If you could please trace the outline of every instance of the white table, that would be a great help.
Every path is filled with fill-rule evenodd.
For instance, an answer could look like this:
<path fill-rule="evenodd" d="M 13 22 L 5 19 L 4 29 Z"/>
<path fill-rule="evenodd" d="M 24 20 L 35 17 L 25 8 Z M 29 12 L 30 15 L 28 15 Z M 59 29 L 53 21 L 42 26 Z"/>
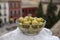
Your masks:
<path fill-rule="evenodd" d="M 4 35 L 0 37 L 0 40 L 59 40 L 59 38 L 55 36 L 52 36 L 52 33 L 49 29 L 43 28 L 38 35 L 33 36 L 29 36 L 22 33 L 19 29 L 18 27 L 17 29 Z"/>

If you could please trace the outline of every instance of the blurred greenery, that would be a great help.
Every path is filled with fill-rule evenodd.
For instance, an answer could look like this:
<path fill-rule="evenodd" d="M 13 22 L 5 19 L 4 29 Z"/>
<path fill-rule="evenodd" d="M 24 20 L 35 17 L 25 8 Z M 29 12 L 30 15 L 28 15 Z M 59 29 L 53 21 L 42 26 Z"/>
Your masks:
<path fill-rule="evenodd" d="M 39 18 L 39 17 L 43 17 L 43 11 L 42 6 L 42 2 L 40 2 L 39 5 L 36 16 Z"/>
<path fill-rule="evenodd" d="M 60 19 L 60 11 L 59 9 L 58 15 L 58 19 Z"/>
<path fill-rule="evenodd" d="M 41 17 L 45 19 L 47 22 L 46 21 L 46 26 L 45 27 L 50 29 L 50 27 L 51 29 L 53 25 L 57 22 L 60 17 L 60 11 L 57 17 L 55 14 L 55 11 L 57 11 L 57 6 L 51 1 L 53 0 L 50 0 L 50 1 L 47 7 L 46 14 L 44 16 L 42 8 L 42 2 L 39 3 L 38 12 L 37 10 L 37 15 L 35 16 L 40 17 Z"/>
<path fill-rule="evenodd" d="M 56 15 L 55 14 L 56 9 L 57 11 L 57 6 L 51 1 L 53 0 L 50 0 L 50 3 L 48 4 L 46 16 L 46 20 L 47 22 L 45 27 L 48 28 L 50 28 L 56 23 L 57 19 Z"/>

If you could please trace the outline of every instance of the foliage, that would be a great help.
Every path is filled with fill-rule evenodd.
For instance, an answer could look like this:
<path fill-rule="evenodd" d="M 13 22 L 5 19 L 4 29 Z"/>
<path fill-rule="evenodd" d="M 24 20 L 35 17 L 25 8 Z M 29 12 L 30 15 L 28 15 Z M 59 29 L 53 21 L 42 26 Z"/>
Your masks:
<path fill-rule="evenodd" d="M 40 1 L 38 9 L 36 16 L 39 18 L 39 17 L 43 17 L 43 13 L 42 4 Z"/>
<path fill-rule="evenodd" d="M 46 18 L 47 23 L 46 24 L 46 28 L 50 28 L 54 25 L 57 20 L 56 18 L 57 18 L 55 14 L 56 9 L 57 11 L 57 6 L 51 1 L 53 0 L 51 0 L 49 4 L 48 5 L 47 9 Z"/>
<path fill-rule="evenodd" d="M 38 9 L 36 16 L 39 17 L 41 17 L 45 19 L 47 22 L 46 21 L 46 26 L 45 27 L 50 29 L 50 27 L 51 29 L 53 25 L 57 22 L 60 17 L 60 13 L 59 11 L 58 16 L 55 15 L 55 11 L 57 11 L 57 7 L 56 4 L 53 3 L 52 0 L 50 0 L 50 1 L 47 7 L 46 14 L 46 15 L 43 14 L 42 3 L 40 1 Z"/>
<path fill-rule="evenodd" d="M 58 19 L 60 19 L 60 11 L 59 9 L 58 15 Z"/>

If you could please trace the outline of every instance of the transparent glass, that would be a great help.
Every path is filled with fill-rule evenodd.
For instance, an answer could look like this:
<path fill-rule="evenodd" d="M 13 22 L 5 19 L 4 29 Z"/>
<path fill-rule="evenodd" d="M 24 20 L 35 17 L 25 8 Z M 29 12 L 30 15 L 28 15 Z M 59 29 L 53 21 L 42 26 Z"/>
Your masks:
<path fill-rule="evenodd" d="M 19 25 L 19 22 L 17 22 L 17 25 L 22 32 L 23 33 L 27 35 L 35 35 L 39 33 L 42 28 L 44 28 L 44 27 L 46 23 L 45 19 L 42 25 L 39 24 L 38 26 L 38 24 L 34 25 L 24 25 L 26 24 Z"/>

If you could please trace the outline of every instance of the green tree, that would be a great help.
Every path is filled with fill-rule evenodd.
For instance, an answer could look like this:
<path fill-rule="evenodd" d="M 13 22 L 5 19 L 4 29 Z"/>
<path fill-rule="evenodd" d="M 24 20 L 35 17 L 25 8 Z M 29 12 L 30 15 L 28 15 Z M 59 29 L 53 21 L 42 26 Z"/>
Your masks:
<path fill-rule="evenodd" d="M 58 19 L 60 19 L 60 11 L 59 9 L 58 15 Z"/>
<path fill-rule="evenodd" d="M 36 16 L 39 18 L 39 17 L 43 17 L 43 13 L 42 4 L 40 1 L 39 5 Z"/>
<path fill-rule="evenodd" d="M 54 24 L 56 22 L 56 18 L 55 11 L 57 10 L 57 6 L 51 1 L 53 0 L 50 0 L 50 3 L 48 4 L 46 16 L 46 22 L 47 20 L 45 28 L 46 27 L 47 28 L 51 28 Z"/>

